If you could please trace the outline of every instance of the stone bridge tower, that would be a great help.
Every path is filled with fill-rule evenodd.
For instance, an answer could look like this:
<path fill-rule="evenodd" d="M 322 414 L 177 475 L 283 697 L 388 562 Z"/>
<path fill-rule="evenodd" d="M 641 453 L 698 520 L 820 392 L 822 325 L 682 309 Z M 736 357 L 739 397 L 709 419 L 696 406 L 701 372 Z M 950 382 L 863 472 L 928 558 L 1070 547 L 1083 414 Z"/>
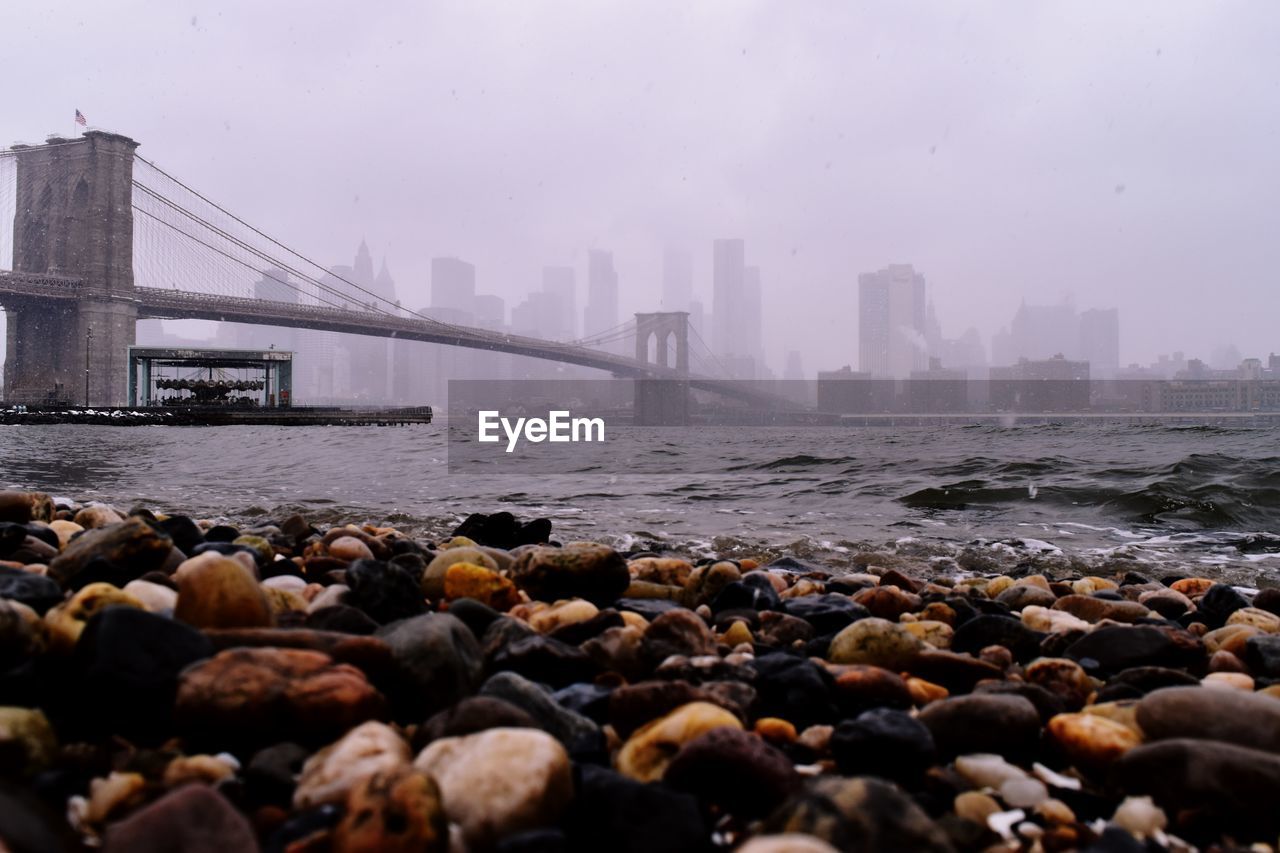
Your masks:
<path fill-rule="evenodd" d="M 635 359 L 643 363 L 654 363 L 659 366 L 673 368 L 683 377 L 689 371 L 688 326 L 688 312 L 683 312 L 636 313 Z M 687 425 L 689 414 L 689 391 L 687 379 L 665 377 L 660 378 L 644 378 L 635 380 L 634 407 L 635 423 L 639 425 L 658 426 Z M 675 365 L 669 364 L 669 341 L 673 336 L 675 344 Z M 656 356 L 653 362 L 649 360 L 649 340 L 656 337 Z"/>
<path fill-rule="evenodd" d="M 11 402 L 65 401 L 83 405 L 87 389 L 89 405 L 123 405 L 126 400 L 127 348 L 135 342 L 137 309 L 134 297 L 132 179 L 135 141 L 123 136 L 99 131 L 87 131 L 77 140 L 50 140 L 49 144 L 16 149 L 16 201 L 13 228 L 13 267 L 16 274 L 30 276 L 49 275 L 79 280 L 74 298 L 5 297 L 8 331 L 4 393 Z"/>

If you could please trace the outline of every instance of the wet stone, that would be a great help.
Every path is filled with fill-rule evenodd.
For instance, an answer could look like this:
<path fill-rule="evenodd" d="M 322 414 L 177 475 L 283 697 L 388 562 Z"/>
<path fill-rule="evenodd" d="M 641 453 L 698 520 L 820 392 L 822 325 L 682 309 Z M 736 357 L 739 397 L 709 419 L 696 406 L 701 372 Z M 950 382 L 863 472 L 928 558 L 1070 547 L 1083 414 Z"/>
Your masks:
<path fill-rule="evenodd" d="M 1015 618 L 992 615 L 980 615 L 965 622 L 957 627 L 952 639 L 951 649 L 956 652 L 977 654 L 986 646 L 999 645 L 1008 648 L 1019 662 L 1026 662 L 1040 655 L 1042 634 L 1034 631 Z"/>
<path fill-rule="evenodd" d="M 1270 697 L 1246 692 L 1209 689 L 1201 687 L 1171 687 L 1149 693 L 1137 705 L 1137 722 L 1149 741 L 1177 738 L 1188 738 L 1226 742 L 1280 754 L 1280 702 Z"/>
<path fill-rule="evenodd" d="M 776 833 L 802 833 L 816 837 L 838 849 L 851 851 L 910 850 L 925 853 L 950 853 L 952 848 L 946 836 L 924 811 L 894 785 L 874 778 L 851 779 L 828 777 L 815 780 L 780 806 L 765 822 L 766 831 Z"/>
<path fill-rule="evenodd" d="M 511 672 L 500 672 L 490 677 L 481 687 L 480 695 L 502 699 L 523 710 L 537 722 L 538 726 L 558 739 L 575 759 L 596 759 L 603 748 L 603 736 L 599 726 L 592 720 L 557 703 L 549 692 L 519 675 Z"/>
<path fill-rule="evenodd" d="M 577 597 L 590 601 L 600 607 L 611 605 L 619 599 L 630 584 L 630 574 L 621 555 L 608 546 L 584 543 L 557 548 L 536 545 L 520 554 L 512 568 L 512 580 L 535 600 L 554 601 Z"/>
<path fill-rule="evenodd" d="M 148 572 L 160 569 L 168 559 L 173 546 L 172 540 L 165 534 L 137 518 L 131 518 L 121 523 L 87 531 L 74 539 L 49 565 L 49 576 L 67 588 L 76 589 L 95 581 L 106 581 L 121 587 Z"/>
<path fill-rule="evenodd" d="M 975 694 L 950 698 L 932 703 L 920 712 L 919 719 L 932 733 L 940 754 L 945 757 L 976 752 L 997 754 L 1013 760 L 1019 760 L 1035 754 L 1039 744 L 1041 725 L 1039 713 L 1031 702 L 1021 696 L 993 694 Z"/>
<path fill-rule="evenodd" d="M 407 570 L 394 564 L 368 559 L 358 559 L 346 569 L 346 583 L 349 589 L 343 603 L 363 611 L 377 623 L 384 624 L 413 617 L 427 612 L 419 585 Z"/>
<path fill-rule="evenodd" d="M 186 853 L 224 853 L 229 850 L 248 851 L 258 850 L 258 842 L 248 821 L 223 797 L 205 785 L 195 784 L 180 787 L 108 827 L 103 848 L 108 853 L 131 853 L 156 850 L 180 850 Z"/>
<path fill-rule="evenodd" d="M 864 712 L 854 719 L 845 720 L 837 725 L 831 737 L 830 748 L 840 773 L 850 776 L 875 776 L 913 787 L 937 758 L 933 735 L 925 725 L 905 711 L 881 708 Z"/>
<path fill-rule="evenodd" d="M 694 794 L 700 801 L 713 803 L 734 814 L 750 817 L 763 813 L 800 787 L 801 778 L 787 757 L 756 734 L 728 727 L 720 727 L 709 731 L 684 744 L 666 769 L 662 780 L 672 788 Z"/>

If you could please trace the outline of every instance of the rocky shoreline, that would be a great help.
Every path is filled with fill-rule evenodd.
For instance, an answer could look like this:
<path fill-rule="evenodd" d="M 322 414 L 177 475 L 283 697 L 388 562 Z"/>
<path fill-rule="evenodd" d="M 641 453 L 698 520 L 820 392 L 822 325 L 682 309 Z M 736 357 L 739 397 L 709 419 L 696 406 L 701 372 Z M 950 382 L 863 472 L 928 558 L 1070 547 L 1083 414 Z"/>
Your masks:
<path fill-rule="evenodd" d="M 37 492 L 0 492 L 0 849 L 143 851 L 617 851 L 779 851 L 1276 849 L 1280 821 L 1280 590 L 1251 593 L 1189 572 L 1151 576 L 1121 569 L 1108 577 L 1026 564 L 1001 574 L 947 573 L 930 578 L 885 561 L 840 574 L 795 558 L 697 561 L 591 543 L 557 543 L 549 521 L 473 515 L 451 537 L 432 542 L 366 523 L 317 529 L 300 515 L 242 527 L 153 510 L 64 503 Z"/>

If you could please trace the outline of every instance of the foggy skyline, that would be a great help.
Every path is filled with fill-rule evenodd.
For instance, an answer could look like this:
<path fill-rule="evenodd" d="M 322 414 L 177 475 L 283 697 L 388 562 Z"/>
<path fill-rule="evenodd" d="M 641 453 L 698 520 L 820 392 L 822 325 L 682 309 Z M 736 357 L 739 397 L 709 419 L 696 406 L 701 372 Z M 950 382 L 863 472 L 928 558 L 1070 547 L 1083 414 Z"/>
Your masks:
<path fill-rule="evenodd" d="M 621 315 L 660 307 L 663 256 L 669 246 L 692 253 L 694 298 L 710 307 L 713 239 L 742 238 L 748 264 L 762 269 L 766 361 L 780 373 L 788 350 L 798 349 L 810 372 L 857 362 L 857 275 L 902 262 L 923 274 L 947 338 L 976 325 L 985 341 L 1010 322 L 1020 301 L 1120 309 L 1122 365 L 1176 349 L 1204 358 L 1225 342 L 1254 357 L 1280 350 L 1275 324 L 1280 247 L 1274 239 L 1280 175 L 1272 149 L 1280 124 L 1280 7 L 1156 2 L 1051 6 L 879 4 L 479 4 L 197 4 L 174 6 L 137 2 L 9 7 L 0 13 L 11 40 L 3 60 L 12 85 L 0 145 L 72 132 L 72 113 L 141 141 L 139 153 L 326 266 L 346 262 L 362 237 L 395 268 L 399 299 L 416 308 L 429 304 L 431 258 L 454 255 L 476 265 L 476 290 L 501 295 L 511 307 L 539 287 L 544 266 L 574 266 L 581 307 L 590 249 L 613 252 Z"/>

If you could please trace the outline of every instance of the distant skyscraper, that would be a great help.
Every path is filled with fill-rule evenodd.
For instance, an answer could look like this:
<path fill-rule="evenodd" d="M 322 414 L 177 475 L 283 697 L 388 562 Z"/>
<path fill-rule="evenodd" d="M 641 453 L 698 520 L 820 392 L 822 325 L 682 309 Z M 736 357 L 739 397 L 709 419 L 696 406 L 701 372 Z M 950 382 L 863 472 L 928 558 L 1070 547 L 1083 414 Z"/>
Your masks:
<path fill-rule="evenodd" d="M 786 366 L 784 373 L 784 379 L 789 380 L 800 380 L 804 379 L 804 375 L 801 354 L 798 350 L 790 350 L 787 355 Z"/>
<path fill-rule="evenodd" d="M 750 379 L 765 378 L 767 372 L 764 360 L 762 288 L 760 268 L 755 266 L 745 267 L 741 311 L 741 322 L 740 353 L 752 361 L 750 374 L 740 377 Z"/>
<path fill-rule="evenodd" d="M 260 279 L 254 284 L 254 298 L 258 299 L 297 304 L 300 300 L 299 286 L 293 285 L 288 272 L 277 268 L 271 268 L 263 271 Z"/>
<path fill-rule="evenodd" d="M 552 340 L 571 340 L 577 337 L 576 278 L 573 267 L 557 266 L 543 267 L 542 276 L 542 290 L 556 297 L 561 305 L 561 315 L 548 328 L 547 332 Z"/>
<path fill-rule="evenodd" d="M 1080 334 L 1080 356 L 1090 363 L 1090 375 L 1096 378 L 1111 378 L 1119 368 L 1119 322 L 1117 309 L 1091 309 L 1081 313 L 1079 318 Z"/>
<path fill-rule="evenodd" d="M 912 371 L 924 370 L 927 366 L 925 279 L 908 264 L 895 264 L 873 273 L 864 273 L 859 276 L 859 369 L 878 378 L 908 378 Z"/>
<path fill-rule="evenodd" d="M 691 253 L 685 250 L 668 248 L 663 256 L 663 285 L 661 307 L 663 311 L 688 311 L 693 298 L 693 259 Z"/>
<path fill-rule="evenodd" d="M 1010 326 L 1011 344 L 1014 358 L 1025 358 L 1032 361 L 1050 359 L 1058 354 L 1069 360 L 1079 358 L 1081 341 L 1079 320 L 1074 307 L 1068 300 L 1056 305 L 1040 306 L 1027 304 L 1023 300 Z"/>
<path fill-rule="evenodd" d="M 474 313 L 475 290 L 475 269 L 474 265 L 454 257 L 438 257 L 431 260 L 431 308 L 436 309 L 446 309 L 452 312 L 458 312 L 450 322 L 463 322 L 461 315 L 470 315 Z"/>
<path fill-rule="evenodd" d="M 713 242 L 712 346 L 717 355 L 722 357 L 740 354 L 740 337 L 743 331 L 744 313 L 745 245 L 742 239 L 718 239 Z"/>
<path fill-rule="evenodd" d="M 618 276 L 614 267 L 612 253 L 598 250 L 591 250 L 588 255 L 588 286 L 587 301 L 584 313 L 584 336 L 588 337 L 618 326 Z"/>

